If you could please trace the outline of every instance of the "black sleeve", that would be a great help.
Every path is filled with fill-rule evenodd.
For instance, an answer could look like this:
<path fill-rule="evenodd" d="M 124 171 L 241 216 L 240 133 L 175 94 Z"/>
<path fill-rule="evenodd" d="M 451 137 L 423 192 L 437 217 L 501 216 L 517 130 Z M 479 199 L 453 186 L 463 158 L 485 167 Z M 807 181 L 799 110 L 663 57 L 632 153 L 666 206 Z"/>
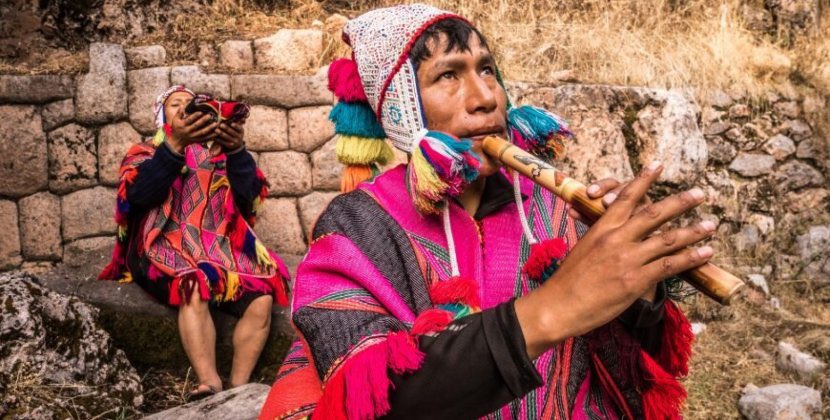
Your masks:
<path fill-rule="evenodd" d="M 171 151 L 168 146 L 164 145 L 157 148 L 152 158 L 140 164 L 138 174 L 133 183 L 127 186 L 127 199 L 130 205 L 130 217 L 137 217 L 162 204 L 167 197 L 172 184 L 180 174 L 185 162 L 183 157 Z"/>
<path fill-rule="evenodd" d="M 262 181 L 256 176 L 256 164 L 253 158 L 249 152 L 243 148 L 242 150 L 227 154 L 227 174 L 235 202 L 243 217 L 247 218 L 251 216 L 253 212 L 253 201 L 259 194 L 263 185 Z"/>
<path fill-rule="evenodd" d="M 391 374 L 394 387 L 390 400 L 392 408 L 387 418 L 393 419 L 424 418 L 438 419 L 477 418 L 496 410 L 515 399 L 542 385 L 541 378 L 527 354 L 525 342 L 515 312 L 513 299 L 496 307 L 455 321 L 444 331 L 433 336 L 421 336 L 419 346 L 426 355 L 423 365 L 416 373 L 402 376 Z"/>
<path fill-rule="evenodd" d="M 650 354 L 654 355 L 659 351 L 662 334 L 664 313 L 664 307 L 667 297 L 667 292 L 665 282 L 661 282 L 658 286 L 654 301 L 650 302 L 643 299 L 639 299 L 622 314 L 618 318 L 632 336 L 639 341 L 643 348 Z"/>

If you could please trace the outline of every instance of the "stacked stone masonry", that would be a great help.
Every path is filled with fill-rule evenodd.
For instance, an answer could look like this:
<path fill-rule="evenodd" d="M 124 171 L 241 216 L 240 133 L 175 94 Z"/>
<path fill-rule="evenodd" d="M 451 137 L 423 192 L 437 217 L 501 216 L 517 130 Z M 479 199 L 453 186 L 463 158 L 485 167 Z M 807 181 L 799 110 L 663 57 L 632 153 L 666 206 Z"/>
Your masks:
<path fill-rule="evenodd" d="M 213 69 L 196 65 L 166 66 L 166 53 L 160 45 L 126 49 L 114 44 L 91 44 L 89 73 L 75 77 L 56 75 L 20 76 L 0 75 L 0 128 L 3 152 L 0 158 L 0 269 L 35 262 L 68 260 L 79 250 L 112 244 L 114 229 L 112 220 L 118 163 L 130 145 L 155 132 L 152 105 L 157 95 L 171 84 L 182 83 L 197 91 L 248 102 L 252 109 L 246 125 L 246 145 L 271 183 L 270 194 L 256 228 L 265 243 L 281 254 L 304 254 L 313 222 L 338 191 L 341 166 L 336 160 L 333 128 L 327 117 L 335 100 L 327 88 L 326 67 L 300 75 L 281 74 L 320 65 L 307 57 L 283 58 L 285 44 L 316 50 L 317 34 L 296 31 L 253 41 L 227 41 L 213 48 L 219 64 Z M 516 102 L 538 104 L 565 116 L 577 136 L 560 166 L 577 178 L 589 181 L 610 176 L 625 180 L 654 158 L 666 164 L 658 194 L 702 184 L 709 200 L 696 216 L 718 222 L 720 235 L 735 252 L 753 253 L 774 239 L 782 251 L 770 262 L 779 278 L 802 269 L 798 261 L 810 260 L 804 272 L 830 282 L 830 264 L 826 250 L 830 239 L 827 140 L 815 124 L 818 98 L 771 93 L 763 104 L 733 92 L 713 92 L 703 109 L 682 93 L 654 89 L 583 85 L 541 86 L 511 82 L 508 89 Z"/>

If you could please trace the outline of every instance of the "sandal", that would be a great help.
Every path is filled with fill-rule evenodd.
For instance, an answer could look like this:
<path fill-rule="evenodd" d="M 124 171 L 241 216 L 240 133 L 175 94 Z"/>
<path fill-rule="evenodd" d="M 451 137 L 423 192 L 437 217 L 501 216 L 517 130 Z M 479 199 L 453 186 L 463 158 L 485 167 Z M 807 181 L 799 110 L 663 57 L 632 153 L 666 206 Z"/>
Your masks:
<path fill-rule="evenodd" d="M 192 391 L 187 393 L 184 398 L 186 403 L 197 401 L 208 397 L 214 395 L 219 392 L 217 389 L 210 385 L 200 385 Z M 207 389 L 200 389 L 203 387 L 207 387 Z"/>

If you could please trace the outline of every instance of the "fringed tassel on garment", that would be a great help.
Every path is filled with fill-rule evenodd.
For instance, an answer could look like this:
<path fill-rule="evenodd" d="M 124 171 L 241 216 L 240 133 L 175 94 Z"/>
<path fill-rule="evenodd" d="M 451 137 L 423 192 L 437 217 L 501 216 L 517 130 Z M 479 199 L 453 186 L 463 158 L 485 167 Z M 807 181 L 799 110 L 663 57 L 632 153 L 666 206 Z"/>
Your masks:
<path fill-rule="evenodd" d="M 674 302 L 667 300 L 665 307 L 665 313 L 663 323 L 663 330 L 660 348 L 657 358 L 658 363 L 671 375 L 675 377 L 684 377 L 688 375 L 688 367 L 692 352 L 692 347 L 694 335 L 691 329 L 691 325 L 683 313 Z"/>
<path fill-rule="evenodd" d="M 643 350 L 641 350 L 640 359 L 644 377 L 644 385 L 645 389 L 642 395 L 644 416 L 646 420 L 680 419 L 684 402 L 687 396 L 686 390 L 673 376 L 668 373 Z"/>
<path fill-rule="evenodd" d="M 274 267 L 275 265 L 270 253 L 264 245 L 257 239 L 255 241 L 255 245 L 257 260 L 259 264 L 268 267 Z"/>
<path fill-rule="evenodd" d="M 530 279 L 538 282 L 542 282 L 551 277 L 568 251 L 568 246 L 562 238 L 553 238 L 542 242 L 531 245 L 529 256 L 523 267 L 523 271 L 527 274 Z"/>
<path fill-rule="evenodd" d="M 418 370 L 423 362 L 424 354 L 418 349 L 416 341 L 405 332 L 397 332 L 387 335 L 385 339 L 362 350 L 348 358 L 339 369 L 324 385 L 323 394 L 312 417 L 314 419 L 370 419 L 382 416 L 390 411 L 389 391 L 392 386 L 388 371 L 391 370 L 397 374 L 401 374 Z"/>
<path fill-rule="evenodd" d="M 370 165 L 350 165 L 345 167 L 341 176 L 341 182 L 340 191 L 344 193 L 352 191 L 357 188 L 358 185 L 363 182 L 372 179 L 376 171 Z"/>
<path fill-rule="evenodd" d="M 432 284 L 430 288 L 429 293 L 433 305 L 438 305 L 460 303 L 475 308 L 481 308 L 477 282 L 471 279 L 457 276 L 444 281 L 438 281 Z"/>
<path fill-rule="evenodd" d="M 524 150 L 543 158 L 550 160 L 562 157 L 564 153 L 565 142 L 572 134 L 563 120 L 549 111 L 536 107 L 526 105 L 512 108 L 508 112 L 508 125 L 513 143 Z"/>
<path fill-rule="evenodd" d="M 338 99 L 344 102 L 367 102 L 367 98 L 360 78 L 356 63 L 352 60 L 343 58 L 332 61 L 328 70 L 328 89 L 333 92 Z"/>
<path fill-rule="evenodd" d="M 452 312 L 442 309 L 428 309 L 419 314 L 412 326 L 411 333 L 417 336 L 443 331 L 456 318 Z"/>
<path fill-rule="evenodd" d="M 457 197 L 463 190 L 466 185 L 477 178 L 480 165 L 479 159 L 471 150 L 472 142 L 465 139 L 458 139 L 450 135 L 439 132 L 427 132 L 414 148 L 408 170 L 408 188 L 417 209 L 421 212 L 427 214 L 435 214 L 440 210 L 442 202 L 448 197 Z"/>
<path fill-rule="evenodd" d="M 336 153 L 340 162 L 346 165 L 368 165 L 374 163 L 385 164 L 394 158 L 393 152 L 387 143 L 382 139 L 368 138 L 345 135 L 339 135 L 336 145 Z"/>

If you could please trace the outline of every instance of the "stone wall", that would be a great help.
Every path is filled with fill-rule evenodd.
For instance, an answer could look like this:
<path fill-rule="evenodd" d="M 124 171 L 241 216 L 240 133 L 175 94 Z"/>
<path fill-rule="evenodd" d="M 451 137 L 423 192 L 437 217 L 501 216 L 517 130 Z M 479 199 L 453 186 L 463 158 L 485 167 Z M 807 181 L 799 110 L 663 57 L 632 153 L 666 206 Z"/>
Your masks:
<path fill-rule="evenodd" d="M 0 268 L 72 260 L 88 250 L 111 246 L 115 227 L 112 221 L 118 164 L 130 143 L 154 132 L 152 104 L 157 94 L 170 84 L 185 83 L 194 90 L 251 103 L 252 109 L 246 128 L 246 142 L 272 185 L 256 230 L 266 244 L 282 254 L 302 254 L 307 248 L 307 235 L 318 214 L 337 193 L 342 166 L 336 161 L 332 127 L 326 118 L 334 99 L 326 87 L 325 67 L 311 75 L 284 75 L 270 73 L 294 71 L 312 64 L 309 60 L 288 61 L 278 58 L 287 45 L 302 49 L 321 41 L 301 30 L 252 41 L 227 41 L 212 50 L 219 52 L 200 66 L 165 66 L 165 50 L 157 45 L 124 50 L 116 44 L 92 44 L 89 73 L 78 76 L 0 76 L 2 152 L 0 162 Z M 660 159 L 665 165 L 658 196 L 697 184 L 706 187 L 708 200 L 695 216 L 717 221 L 720 234 L 715 244 L 741 266 L 740 273 L 784 277 L 803 272 L 830 282 L 827 248 L 830 240 L 827 137 L 817 127 L 827 119 L 825 99 L 802 94 L 770 93 L 765 100 L 751 99 L 739 93 L 714 92 L 703 109 L 681 92 L 642 88 L 587 85 L 542 86 L 511 82 L 508 89 L 516 102 L 537 104 L 560 113 L 569 121 L 576 136 L 560 166 L 579 179 L 587 181 L 610 176 L 626 180 L 651 159 Z M 232 74 L 209 72 L 207 68 L 219 69 Z"/>
<path fill-rule="evenodd" d="M 184 83 L 193 90 L 248 102 L 252 107 L 245 134 L 247 145 L 270 182 L 270 199 L 266 201 L 257 229 L 264 242 L 281 254 L 303 254 L 306 248 L 306 234 L 318 214 L 338 190 L 341 167 L 335 158 L 332 126 L 327 117 L 333 103 L 333 97 L 327 88 L 325 68 L 313 75 L 232 74 L 207 74 L 197 66 L 165 66 L 165 50 L 158 46 L 136 48 L 125 51 L 119 44 L 91 44 L 89 73 L 77 76 L 49 75 L 20 76 L 0 75 L 0 150 L 0 260 L 1 269 L 69 260 L 89 250 L 112 246 L 115 230 L 113 216 L 119 163 L 130 144 L 154 133 L 152 105 L 158 94 L 172 84 Z M 227 50 L 228 59 L 241 59 L 233 53 L 251 42 L 243 43 Z"/>

